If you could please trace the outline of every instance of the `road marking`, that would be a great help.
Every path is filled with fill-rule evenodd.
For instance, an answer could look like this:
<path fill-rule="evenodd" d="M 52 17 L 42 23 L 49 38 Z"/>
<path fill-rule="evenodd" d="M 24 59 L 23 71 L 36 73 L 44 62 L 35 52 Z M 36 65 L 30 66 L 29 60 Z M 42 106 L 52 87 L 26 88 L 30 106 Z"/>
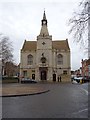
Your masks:
<path fill-rule="evenodd" d="M 82 89 L 86 94 L 87 95 L 88 95 L 88 91 L 82 88 Z"/>
<path fill-rule="evenodd" d="M 77 114 L 83 112 L 83 111 L 87 111 L 89 109 L 85 108 L 87 109 L 79 110 L 78 112 L 74 112 L 73 114 Z"/>
<path fill-rule="evenodd" d="M 87 109 L 79 110 L 78 113 L 89 110 L 86 108 Z"/>

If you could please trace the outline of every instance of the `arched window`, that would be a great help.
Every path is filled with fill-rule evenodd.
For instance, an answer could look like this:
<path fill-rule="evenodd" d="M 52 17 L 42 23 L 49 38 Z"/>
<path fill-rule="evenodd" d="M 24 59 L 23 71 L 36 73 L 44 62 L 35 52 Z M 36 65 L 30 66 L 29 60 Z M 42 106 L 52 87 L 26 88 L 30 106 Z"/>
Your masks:
<path fill-rule="evenodd" d="M 63 64 L 63 55 L 59 54 L 58 53 L 57 60 L 57 64 L 60 64 L 58 65 Z"/>
<path fill-rule="evenodd" d="M 33 56 L 31 54 L 27 56 L 27 63 L 28 65 L 32 65 L 33 63 Z"/>

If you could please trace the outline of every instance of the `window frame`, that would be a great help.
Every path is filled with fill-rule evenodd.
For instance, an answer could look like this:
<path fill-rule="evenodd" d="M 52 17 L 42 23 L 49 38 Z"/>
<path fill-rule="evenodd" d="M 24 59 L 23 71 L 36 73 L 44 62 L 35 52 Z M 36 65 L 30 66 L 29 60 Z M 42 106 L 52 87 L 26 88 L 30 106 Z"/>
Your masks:
<path fill-rule="evenodd" d="M 28 65 L 32 65 L 33 63 L 33 55 L 29 54 L 27 57 L 27 63 Z"/>
<path fill-rule="evenodd" d="M 63 70 L 63 74 L 66 75 L 68 74 L 68 71 L 67 70 Z"/>
<path fill-rule="evenodd" d="M 62 65 L 63 63 L 63 55 L 62 54 L 58 54 L 57 57 L 57 63 L 58 65 Z"/>

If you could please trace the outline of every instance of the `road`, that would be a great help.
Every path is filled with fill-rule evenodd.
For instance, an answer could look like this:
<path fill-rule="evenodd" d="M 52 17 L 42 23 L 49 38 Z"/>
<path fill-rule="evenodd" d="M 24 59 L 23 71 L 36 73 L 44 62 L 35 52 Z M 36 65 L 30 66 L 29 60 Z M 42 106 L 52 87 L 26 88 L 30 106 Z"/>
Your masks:
<path fill-rule="evenodd" d="M 41 94 L 28 96 L 16 97 L 4 97 L 2 100 L 2 114 L 3 118 L 88 118 L 88 85 L 87 83 L 83 84 L 79 84 L 65 83 L 56 83 L 54 84 L 46 83 L 44 84 L 40 84 L 41 86 L 46 87 L 51 90 L 49 92 Z"/>

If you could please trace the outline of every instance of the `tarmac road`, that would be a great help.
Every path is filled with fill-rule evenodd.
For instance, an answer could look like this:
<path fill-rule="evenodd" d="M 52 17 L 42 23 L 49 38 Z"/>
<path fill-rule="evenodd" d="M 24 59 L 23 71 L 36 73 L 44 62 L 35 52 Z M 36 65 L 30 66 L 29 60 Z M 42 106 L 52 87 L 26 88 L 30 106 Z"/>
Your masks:
<path fill-rule="evenodd" d="M 40 84 L 41 87 L 46 87 L 44 88 L 50 89 L 50 91 L 46 93 L 36 95 L 12 97 L 3 97 L 2 100 L 2 117 L 5 118 L 88 118 L 88 85 L 87 83 L 83 84 L 79 84 L 65 83 L 56 83 L 54 84 L 47 83 L 43 84 Z"/>

